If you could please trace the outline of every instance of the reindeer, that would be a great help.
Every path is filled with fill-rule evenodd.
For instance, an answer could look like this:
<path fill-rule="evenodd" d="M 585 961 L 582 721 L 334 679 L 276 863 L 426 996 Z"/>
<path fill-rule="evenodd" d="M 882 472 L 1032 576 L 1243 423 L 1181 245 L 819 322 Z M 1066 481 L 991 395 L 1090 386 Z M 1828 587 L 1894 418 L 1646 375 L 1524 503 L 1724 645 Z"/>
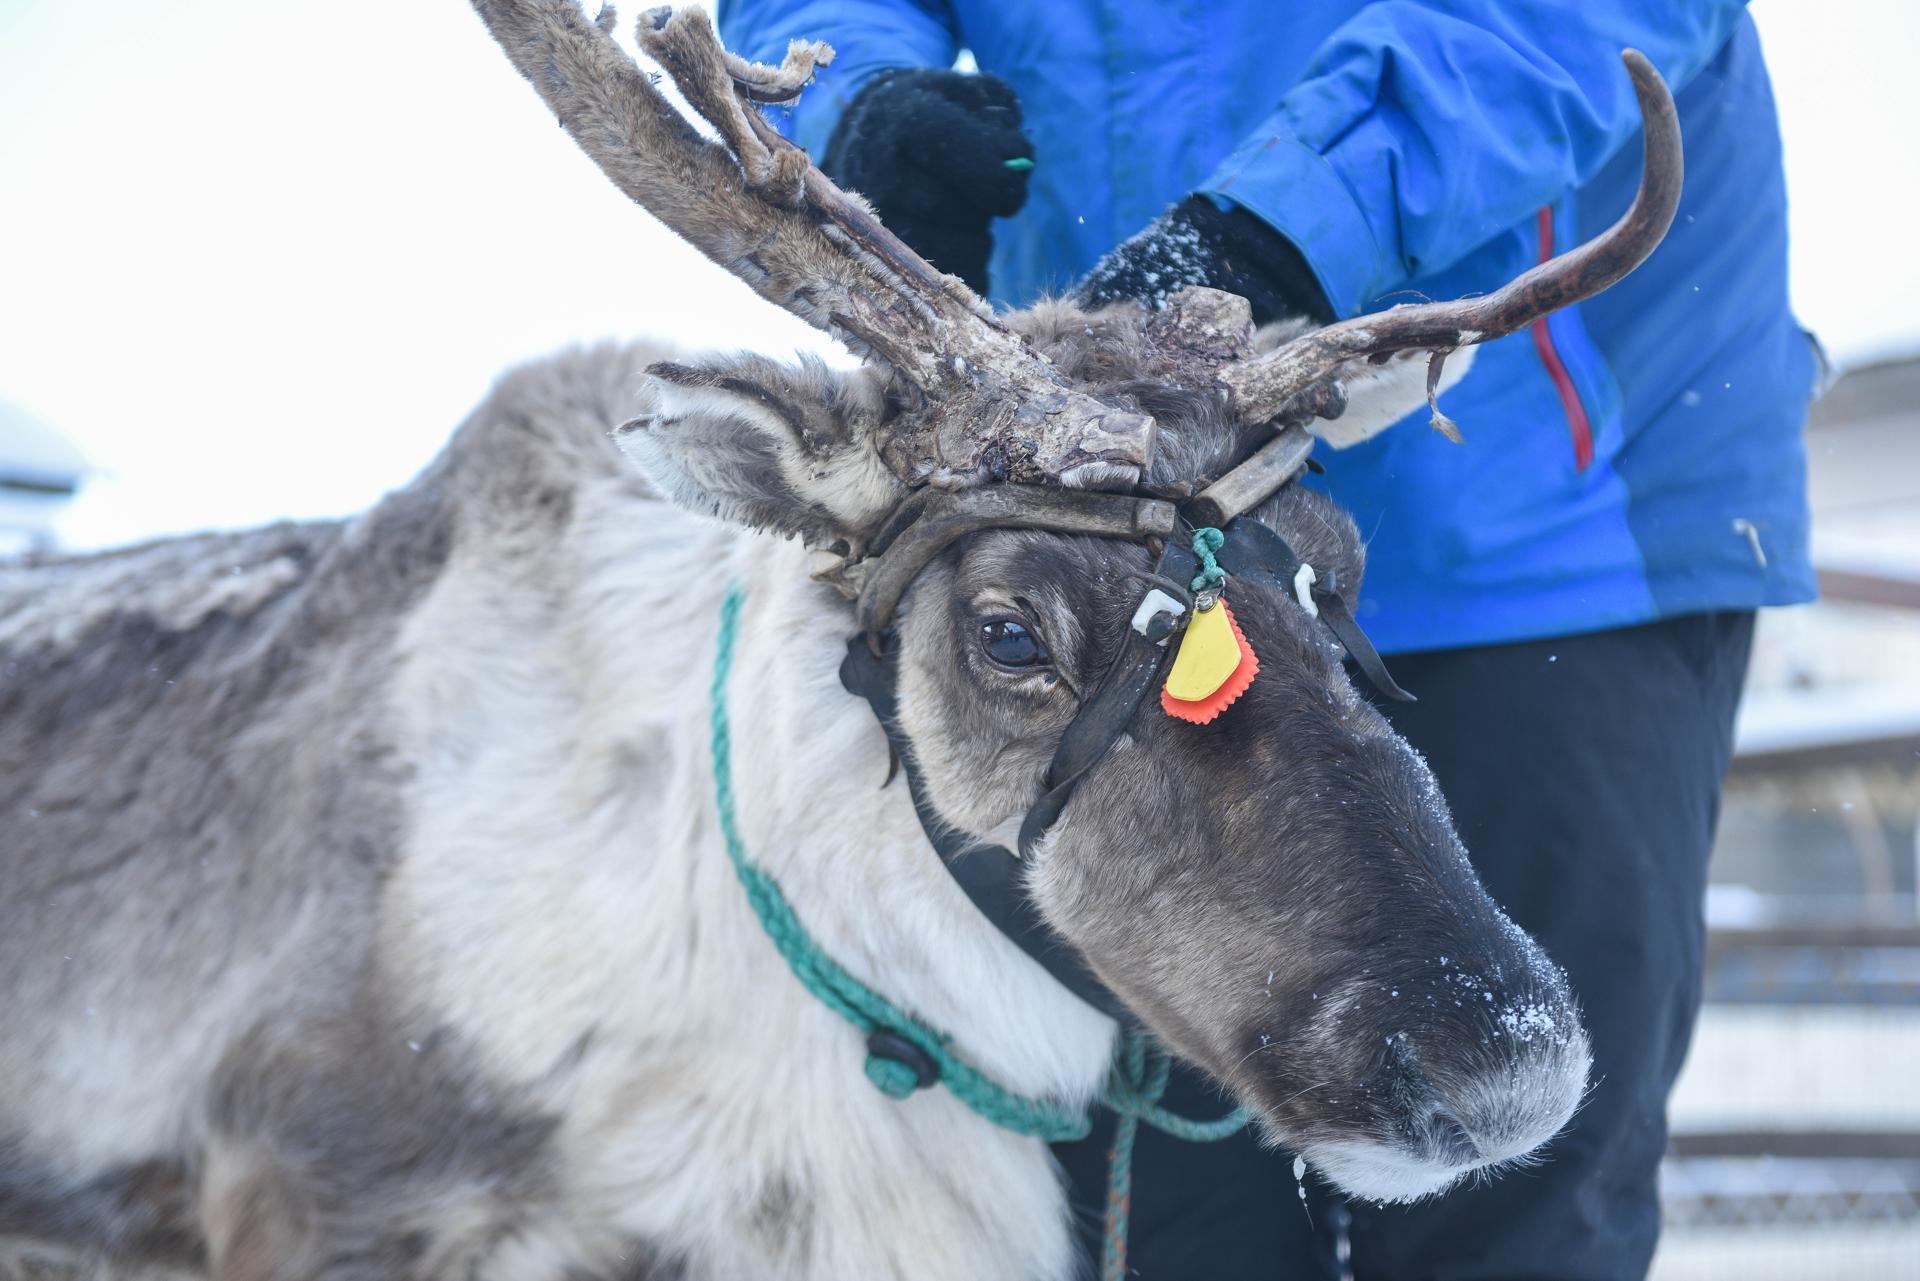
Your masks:
<path fill-rule="evenodd" d="M 702 136 L 575 0 L 475 0 L 482 19 L 574 138 L 618 186 L 767 299 L 829 330 L 866 358 L 854 371 L 606 345 L 508 375 L 421 476 L 356 520 L 214 534 L 0 568 L 0 982 L 0 1234 L 225 1281 L 1070 1277 L 1076 1268 L 1065 1198 L 1042 1137 L 975 1115 L 962 1076 L 1057 1118 L 1111 1097 L 1128 1019 L 1216 1078 L 1259 1130 L 1356 1196 L 1400 1201 L 1527 1154 L 1565 1125 L 1582 1093 L 1589 1053 L 1566 980 L 1478 885 L 1427 768 L 1348 680 L 1343 647 L 1390 685 L 1349 616 L 1364 557 L 1353 522 L 1295 477 L 1318 430 L 1369 431 L 1435 393 L 1444 356 L 1604 287 L 1652 251 L 1674 210 L 1680 165 L 1671 101 L 1646 61 L 1627 55 L 1647 119 L 1647 176 L 1635 207 L 1604 237 L 1480 300 L 1404 307 L 1304 334 L 1253 333 L 1242 301 L 1198 290 L 1160 314 L 1049 303 L 1002 317 L 918 258 L 768 128 L 754 104 L 791 99 L 831 51 L 799 42 L 779 69 L 727 56 L 699 10 L 646 15 L 640 41 L 719 139 Z M 1258 674 L 1206 724 L 1170 715 L 1153 695 L 1217 587 L 1192 526 L 1224 527 L 1225 593 Z M 901 1016 L 868 1036 L 798 982 L 737 873 L 775 886 L 817 954 Z"/>

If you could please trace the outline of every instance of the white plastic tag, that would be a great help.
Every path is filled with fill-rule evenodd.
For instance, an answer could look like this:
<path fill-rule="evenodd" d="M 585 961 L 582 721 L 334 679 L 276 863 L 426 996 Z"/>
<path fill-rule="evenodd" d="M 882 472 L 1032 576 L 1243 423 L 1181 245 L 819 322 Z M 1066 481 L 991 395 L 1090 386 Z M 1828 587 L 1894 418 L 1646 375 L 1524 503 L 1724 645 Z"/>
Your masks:
<path fill-rule="evenodd" d="M 1143 636 L 1147 635 L 1147 626 L 1153 617 L 1161 613 L 1171 613 L 1177 618 L 1185 613 L 1185 606 L 1160 588 L 1153 588 L 1143 598 L 1131 620 L 1132 629 Z M 1164 646 L 1167 639 L 1163 637 L 1159 643 Z"/>
<path fill-rule="evenodd" d="M 1319 614 L 1318 607 L 1311 594 L 1311 588 L 1317 580 L 1317 574 L 1311 564 L 1303 562 L 1296 573 L 1293 583 L 1296 598 L 1303 609 L 1311 616 L 1317 618 Z"/>

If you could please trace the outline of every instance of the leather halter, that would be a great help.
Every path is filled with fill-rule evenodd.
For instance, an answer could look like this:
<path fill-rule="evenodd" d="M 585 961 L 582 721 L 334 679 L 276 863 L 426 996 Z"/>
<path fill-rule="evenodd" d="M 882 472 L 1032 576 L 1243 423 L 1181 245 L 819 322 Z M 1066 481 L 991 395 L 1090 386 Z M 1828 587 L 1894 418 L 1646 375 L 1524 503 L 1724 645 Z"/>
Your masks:
<path fill-rule="evenodd" d="M 1180 507 L 1164 499 L 1008 485 L 956 492 L 918 491 L 889 517 L 867 551 L 874 563 L 855 607 L 862 631 L 851 638 L 839 674 L 844 687 L 869 703 L 906 778 L 920 825 L 952 877 L 988 921 L 1079 999 L 1118 1020 L 1128 1017 L 1120 1001 L 1085 968 L 1074 949 L 1042 919 L 1022 884 L 1021 863 L 1062 814 L 1077 784 L 1112 748 L 1159 677 L 1173 648 L 1166 643 L 1180 620 L 1169 611 L 1127 630 L 1099 682 L 1066 728 L 1043 780 L 1044 791 L 1026 813 L 1017 840 L 1020 856 L 957 831 L 934 811 L 916 756 L 898 724 L 897 675 L 899 640 L 890 627 L 899 602 L 921 570 L 961 537 L 988 529 L 1030 529 L 1121 538 L 1160 545 L 1155 575 L 1184 583 L 1197 568 L 1195 556 L 1173 536 L 1180 525 L 1218 524 L 1226 538 L 1216 558 L 1231 577 L 1270 580 L 1298 598 L 1324 624 L 1370 681 L 1387 697 L 1408 701 L 1341 597 L 1332 574 L 1302 577 L 1303 562 L 1280 533 L 1243 515 L 1300 475 L 1312 445 L 1305 432 L 1292 428 Z"/>
<path fill-rule="evenodd" d="M 925 834 L 951 876 L 986 919 L 1070 992 L 1101 1012 L 1120 1020 L 1126 1016 L 1117 999 L 1083 966 L 1076 953 L 1043 919 L 1022 885 L 1019 862 L 1009 850 L 970 837 L 942 820 L 933 808 L 915 754 L 898 725 L 896 684 L 899 641 L 890 631 L 882 639 L 882 651 L 876 655 L 862 635 L 850 638 L 840 672 L 841 683 L 851 692 L 867 700 L 886 735 L 894 757 L 906 775 L 910 796 Z"/>
<path fill-rule="evenodd" d="M 856 603 L 856 619 L 871 641 L 890 625 L 897 605 L 921 570 L 958 538 L 989 529 L 1027 529 L 1122 538 L 1136 541 L 1173 535 L 1179 514 L 1171 501 L 1117 494 L 1006 484 L 954 492 L 922 489 L 897 506 L 870 544 L 866 555 L 872 566 Z"/>

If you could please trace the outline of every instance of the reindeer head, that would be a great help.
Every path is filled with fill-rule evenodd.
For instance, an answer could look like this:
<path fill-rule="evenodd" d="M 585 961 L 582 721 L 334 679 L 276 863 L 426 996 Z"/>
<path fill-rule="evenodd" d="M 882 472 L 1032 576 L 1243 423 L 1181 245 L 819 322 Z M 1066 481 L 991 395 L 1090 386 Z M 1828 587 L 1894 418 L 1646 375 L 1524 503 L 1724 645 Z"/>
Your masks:
<path fill-rule="evenodd" d="M 1392 400 L 1383 422 L 1410 408 L 1436 390 L 1444 356 L 1603 289 L 1649 254 L 1670 221 L 1679 191 L 1678 129 L 1663 84 L 1639 54 L 1626 55 L 1647 122 L 1647 172 L 1633 209 L 1605 235 L 1478 300 L 1398 308 L 1304 334 L 1254 334 L 1241 299 L 1191 290 L 1163 313 L 1122 306 L 1088 315 L 1060 302 L 997 318 L 957 280 L 935 272 L 770 129 L 752 104 L 790 100 L 832 51 L 797 41 L 780 69 L 727 56 L 699 10 L 646 14 L 639 39 L 720 138 L 706 140 L 686 120 L 574 0 L 474 0 L 495 35 L 579 143 L 623 190 L 771 301 L 836 334 L 868 360 L 852 373 L 741 356 L 657 367 L 657 411 L 623 430 L 622 443 L 675 498 L 724 518 L 801 537 L 819 553 L 819 575 L 854 599 L 848 629 L 889 636 L 898 672 L 898 727 L 941 822 L 988 841 L 1024 832 L 1025 885 L 1047 920 L 1160 1039 L 1225 1083 L 1274 1138 L 1302 1152 L 1345 1190 L 1381 1200 L 1421 1196 L 1476 1168 L 1524 1155 L 1566 1123 L 1585 1083 L 1588 1048 L 1564 978 L 1478 885 L 1427 766 L 1351 686 L 1321 613 L 1350 610 L 1364 564 L 1354 524 L 1325 497 L 1286 483 L 1306 461 L 1305 421 L 1337 417 L 1350 399 Z M 1229 601 L 1261 670 L 1242 696 L 1205 725 L 1169 716 L 1152 695 L 1114 696 L 1131 672 L 1161 678 L 1141 604 L 1155 590 L 1176 601 L 1189 586 L 1166 575 L 1195 524 L 1229 527 L 1229 545 L 1290 548 L 1285 574 L 1255 554 L 1229 565 Z M 1291 568 L 1311 564 L 1318 592 Z"/>

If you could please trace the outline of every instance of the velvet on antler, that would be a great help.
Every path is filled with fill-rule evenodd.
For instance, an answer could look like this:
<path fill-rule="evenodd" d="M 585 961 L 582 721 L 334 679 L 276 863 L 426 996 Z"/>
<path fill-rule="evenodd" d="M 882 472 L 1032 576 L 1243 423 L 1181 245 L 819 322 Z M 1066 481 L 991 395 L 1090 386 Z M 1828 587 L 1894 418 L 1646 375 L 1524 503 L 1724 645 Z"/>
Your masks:
<path fill-rule="evenodd" d="M 833 57 L 828 45 L 796 39 L 779 68 L 751 63 L 725 52 L 702 9 L 655 8 L 641 16 L 637 40 L 719 138 L 705 138 L 614 40 L 611 8 L 590 22 L 574 0 L 472 0 L 491 32 L 571 135 L 617 187 L 757 293 L 890 368 L 907 402 L 880 447 L 888 466 L 910 485 L 957 489 L 997 481 L 1126 488 L 1145 476 L 1155 441 L 1153 419 L 1075 384 L 1008 328 L 959 279 L 941 273 L 886 229 L 860 198 L 840 190 L 764 120 L 760 105 L 791 101 Z M 1455 350 L 1521 330 L 1542 316 L 1597 293 L 1630 272 L 1658 246 L 1678 207 L 1683 171 L 1677 115 L 1667 87 L 1644 55 L 1629 49 L 1622 54 L 1644 118 L 1645 150 L 1641 185 L 1630 210 L 1610 230 L 1481 298 L 1405 305 L 1327 326 L 1256 355 L 1245 301 L 1209 290 L 1187 290 L 1147 323 L 1159 375 L 1190 386 L 1215 386 L 1240 422 L 1283 426 L 1340 414 L 1350 372 L 1406 352 L 1430 352 L 1427 391 L 1435 428 L 1459 438 L 1435 402 L 1443 361 Z"/>
<path fill-rule="evenodd" d="M 1126 483 L 1144 472 L 1155 438 L 1152 418 L 1078 390 L 1013 333 L 959 280 L 939 272 L 880 224 L 864 202 L 839 190 L 761 118 L 757 103 L 790 99 L 832 54 L 828 46 L 796 41 L 779 69 L 727 55 L 701 9 L 652 9 L 641 19 L 639 39 L 692 108 L 719 133 L 719 142 L 703 137 L 613 38 L 611 10 L 590 22 L 575 0 L 474 0 L 475 8 L 518 70 L 532 83 L 572 137 L 617 187 L 761 296 L 848 343 L 858 353 L 885 363 L 920 399 L 902 414 L 885 450 L 889 463 L 910 483 L 962 487 L 987 479 L 1089 485 Z"/>

